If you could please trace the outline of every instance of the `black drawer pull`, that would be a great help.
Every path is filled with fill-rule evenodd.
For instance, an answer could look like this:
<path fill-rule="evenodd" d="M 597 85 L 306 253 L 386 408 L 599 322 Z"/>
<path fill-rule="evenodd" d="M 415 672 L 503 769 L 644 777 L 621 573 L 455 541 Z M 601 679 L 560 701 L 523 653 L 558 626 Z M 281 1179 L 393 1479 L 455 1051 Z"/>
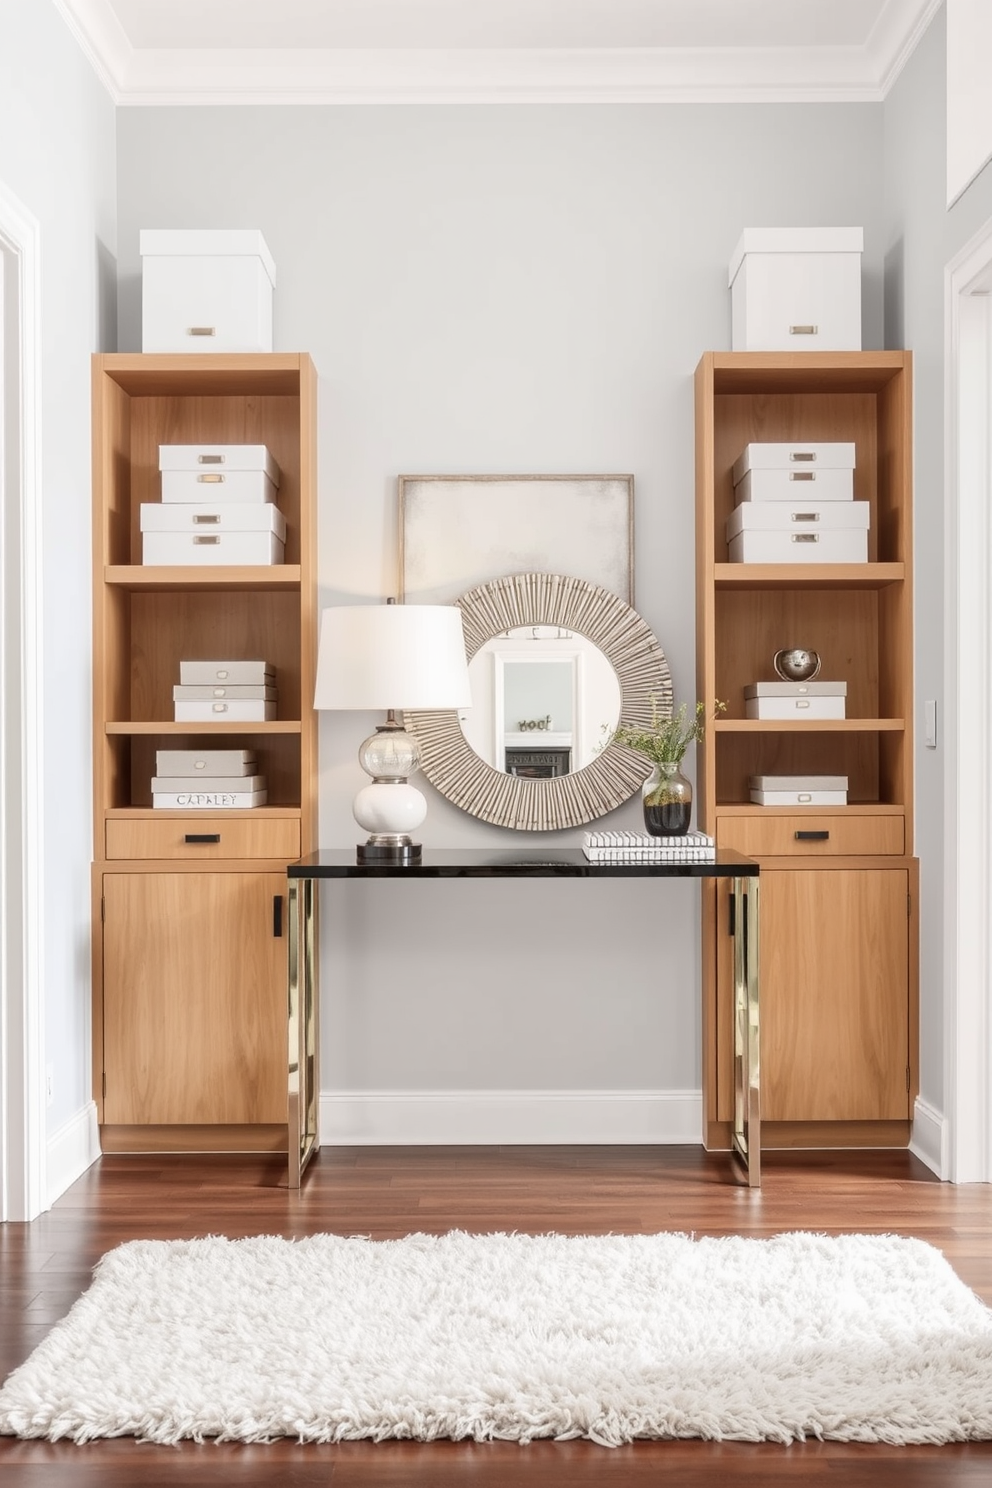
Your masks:
<path fill-rule="evenodd" d="M 829 830 L 796 830 L 794 839 L 802 841 L 824 841 L 829 839 Z"/>
<path fill-rule="evenodd" d="M 276 938 L 281 938 L 283 933 L 283 895 L 275 895 L 273 898 L 273 936 Z"/>
<path fill-rule="evenodd" d="M 187 833 L 184 840 L 186 844 L 203 844 L 220 843 L 221 838 L 220 833 Z"/>

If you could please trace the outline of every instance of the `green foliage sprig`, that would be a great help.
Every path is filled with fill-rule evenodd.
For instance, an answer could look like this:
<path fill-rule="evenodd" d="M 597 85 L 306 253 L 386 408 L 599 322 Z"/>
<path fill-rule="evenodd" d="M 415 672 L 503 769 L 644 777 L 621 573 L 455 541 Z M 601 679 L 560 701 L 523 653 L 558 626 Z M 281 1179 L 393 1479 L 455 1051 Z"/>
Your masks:
<path fill-rule="evenodd" d="M 704 736 L 706 720 L 706 704 L 697 701 L 693 717 L 688 715 L 688 705 L 683 701 L 672 714 L 663 714 L 657 696 L 651 695 L 651 721 L 646 724 L 619 724 L 608 742 L 628 748 L 644 755 L 655 764 L 681 762 L 690 744 L 700 742 Z M 713 710 L 713 718 L 726 710 L 726 704 L 716 699 Z"/>

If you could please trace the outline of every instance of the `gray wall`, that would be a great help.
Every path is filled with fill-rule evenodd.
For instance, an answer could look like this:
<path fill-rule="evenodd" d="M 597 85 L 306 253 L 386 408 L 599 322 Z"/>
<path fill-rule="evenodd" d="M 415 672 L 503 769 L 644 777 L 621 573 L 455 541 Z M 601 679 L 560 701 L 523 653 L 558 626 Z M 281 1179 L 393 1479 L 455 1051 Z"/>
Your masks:
<path fill-rule="evenodd" d="M 945 773 L 953 766 L 946 745 L 949 721 L 943 714 L 937 751 L 923 748 L 923 701 L 932 697 L 942 704 L 945 588 L 944 499 L 944 266 L 992 215 L 992 166 L 987 166 L 949 212 L 946 208 L 945 173 L 946 109 L 946 28 L 943 8 L 921 41 L 884 105 L 884 175 L 886 191 L 885 284 L 885 344 L 913 348 L 915 379 L 915 529 L 917 752 L 917 851 L 921 860 L 921 1096 L 937 1111 L 943 1111 L 944 795 Z"/>
<path fill-rule="evenodd" d="M 53 1096 L 48 1112 L 49 1134 L 78 1113 L 90 1099 L 90 864 L 92 857 L 90 582 L 90 440 L 89 353 L 114 347 L 116 336 L 115 109 L 50 0 L 4 0 L 0 10 L 0 181 L 40 223 L 42 344 L 43 668 L 45 830 L 44 834 L 46 1057 L 52 1068 Z"/>
<path fill-rule="evenodd" d="M 882 345 L 884 228 L 882 106 L 687 106 L 132 109 L 118 114 L 121 350 L 140 349 L 140 227 L 261 227 L 277 263 L 275 349 L 311 351 L 321 376 L 319 470 L 321 603 L 377 598 L 395 590 L 395 479 L 401 473 L 634 472 L 637 606 L 666 648 L 678 698 L 694 697 L 693 370 L 703 350 L 729 348 L 728 262 L 744 226 L 850 224 L 865 226 L 865 347 Z M 699 1088 L 698 913 L 691 887 L 537 883 L 371 884 L 343 890 L 324 921 L 324 1087 L 353 1090 L 507 1089 L 690 1090 Z M 355 842 L 350 798 L 363 781 L 354 750 L 373 720 L 348 716 L 321 720 L 321 841 L 328 846 Z M 492 829 L 450 807 L 428 787 L 427 846 L 526 845 L 524 836 Z M 617 812 L 610 825 L 639 827 L 638 803 Z M 563 942 L 571 951 L 566 977 L 557 970 Z"/>

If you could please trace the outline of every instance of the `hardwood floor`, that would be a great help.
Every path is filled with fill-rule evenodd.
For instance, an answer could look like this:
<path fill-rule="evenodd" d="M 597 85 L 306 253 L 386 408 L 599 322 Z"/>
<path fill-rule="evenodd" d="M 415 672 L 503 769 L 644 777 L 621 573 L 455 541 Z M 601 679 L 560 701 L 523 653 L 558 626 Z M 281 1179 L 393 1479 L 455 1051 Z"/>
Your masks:
<path fill-rule="evenodd" d="M 0 1378 L 21 1362 L 89 1284 L 91 1268 L 104 1252 L 128 1239 L 271 1233 L 295 1237 L 326 1231 L 391 1239 L 414 1231 L 642 1233 L 664 1230 L 763 1237 L 793 1229 L 914 1235 L 940 1248 L 966 1283 L 992 1305 L 992 1186 L 943 1186 L 907 1151 L 764 1154 L 763 1187 L 753 1192 L 732 1182 L 727 1157 L 696 1148 L 590 1147 L 323 1149 L 296 1196 L 286 1189 L 281 1159 L 241 1157 L 107 1157 L 87 1172 L 49 1212 L 31 1224 L 0 1226 Z M 791 1445 L 689 1442 L 639 1443 L 612 1451 L 586 1443 L 356 1443 L 328 1446 L 279 1441 L 263 1446 L 205 1443 L 166 1448 L 121 1439 L 80 1445 L 0 1439 L 0 1482 L 7 1488 L 239 1485 L 344 1488 L 517 1488 L 583 1488 L 670 1483 L 675 1488 L 841 1484 L 846 1488 L 949 1488 L 992 1484 L 992 1442 L 919 1449 L 812 1442 Z"/>

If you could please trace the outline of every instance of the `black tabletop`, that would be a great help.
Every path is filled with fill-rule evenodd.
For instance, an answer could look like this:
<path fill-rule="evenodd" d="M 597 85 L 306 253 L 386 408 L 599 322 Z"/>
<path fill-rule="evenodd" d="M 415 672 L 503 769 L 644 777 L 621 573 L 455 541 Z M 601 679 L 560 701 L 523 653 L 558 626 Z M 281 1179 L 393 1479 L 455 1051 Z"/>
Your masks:
<path fill-rule="evenodd" d="M 515 877 L 538 876 L 711 878 L 758 877 L 758 863 L 730 850 L 720 850 L 713 861 L 685 863 L 663 861 L 619 862 L 589 861 L 581 848 L 553 849 L 424 849 L 422 860 L 414 864 L 358 864 L 354 848 L 322 849 L 287 866 L 288 877 L 299 879 L 390 877 Z"/>

